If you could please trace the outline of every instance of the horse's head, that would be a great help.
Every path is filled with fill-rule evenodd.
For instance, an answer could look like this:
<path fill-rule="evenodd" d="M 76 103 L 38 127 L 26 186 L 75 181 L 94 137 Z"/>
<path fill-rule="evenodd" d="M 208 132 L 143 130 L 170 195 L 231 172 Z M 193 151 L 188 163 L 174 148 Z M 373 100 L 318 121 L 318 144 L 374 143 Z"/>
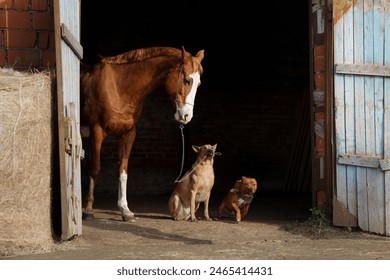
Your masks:
<path fill-rule="evenodd" d="M 187 52 L 182 48 L 182 60 L 179 66 L 169 74 L 166 85 L 166 89 L 171 96 L 174 96 L 174 100 L 176 107 L 175 120 L 182 124 L 186 124 L 190 122 L 193 116 L 193 110 L 197 88 L 201 84 L 200 77 L 203 71 L 201 63 L 204 57 L 204 49 L 198 52 L 195 57 Z"/>

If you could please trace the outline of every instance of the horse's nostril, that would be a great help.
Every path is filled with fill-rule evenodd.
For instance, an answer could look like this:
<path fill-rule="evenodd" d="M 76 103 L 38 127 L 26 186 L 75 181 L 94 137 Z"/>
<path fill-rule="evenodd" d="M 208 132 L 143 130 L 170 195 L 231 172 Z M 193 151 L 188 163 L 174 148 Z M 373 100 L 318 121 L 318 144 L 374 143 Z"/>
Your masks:
<path fill-rule="evenodd" d="M 188 114 L 185 114 L 184 116 L 184 120 L 187 120 Z"/>

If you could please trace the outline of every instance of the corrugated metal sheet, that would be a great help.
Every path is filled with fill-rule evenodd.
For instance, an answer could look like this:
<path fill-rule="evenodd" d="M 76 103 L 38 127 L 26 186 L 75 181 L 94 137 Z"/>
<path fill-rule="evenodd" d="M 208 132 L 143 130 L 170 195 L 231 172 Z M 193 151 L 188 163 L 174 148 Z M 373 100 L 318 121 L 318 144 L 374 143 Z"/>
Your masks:
<path fill-rule="evenodd" d="M 335 105 L 336 157 L 340 158 L 336 167 L 336 188 L 335 199 L 340 210 L 340 206 L 355 218 L 359 227 L 363 230 L 383 234 L 390 235 L 390 209 L 389 202 L 390 182 L 390 173 L 381 169 L 380 165 L 364 164 L 377 160 L 382 160 L 390 157 L 390 79 L 386 70 L 390 64 L 390 1 L 384 0 L 358 0 L 352 1 L 334 0 L 334 51 L 335 77 L 334 81 Z M 346 221 L 335 219 L 341 225 L 347 225 Z M 377 74 L 372 74 L 372 69 L 377 69 Z M 359 165 L 353 162 L 359 157 Z M 336 216 L 338 211 L 334 209 Z"/>

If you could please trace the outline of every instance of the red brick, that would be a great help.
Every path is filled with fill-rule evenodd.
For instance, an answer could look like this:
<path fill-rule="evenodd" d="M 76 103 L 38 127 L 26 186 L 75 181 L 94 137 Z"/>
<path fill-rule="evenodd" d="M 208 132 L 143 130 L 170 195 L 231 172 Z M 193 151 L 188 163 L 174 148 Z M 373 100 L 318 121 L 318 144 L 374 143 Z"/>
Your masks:
<path fill-rule="evenodd" d="M 326 202 L 327 196 L 325 191 L 317 191 L 316 195 L 317 199 L 317 201 L 322 202 Z"/>
<path fill-rule="evenodd" d="M 8 48 L 33 48 L 35 47 L 36 37 L 36 32 L 29 30 L 5 30 L 5 46 Z"/>
<path fill-rule="evenodd" d="M 46 50 L 44 51 L 43 52 L 43 56 L 42 65 L 43 67 L 47 67 L 51 68 L 55 67 L 56 61 L 56 54 L 54 50 Z"/>
<path fill-rule="evenodd" d="M 29 10 L 29 0 L 18 0 L 14 1 L 14 9 L 18 10 L 22 10 L 26 11 Z"/>
<path fill-rule="evenodd" d="M 7 23 L 6 25 L 7 20 L 6 22 L 7 16 L 7 11 L 3 10 L 0 10 L 0 27 L 4 28 L 5 26 L 6 28 Z"/>
<path fill-rule="evenodd" d="M 52 14 L 45 12 L 38 12 L 33 14 L 33 29 L 38 30 L 54 30 L 54 19 L 52 15 Z"/>
<path fill-rule="evenodd" d="M 31 27 L 30 22 L 30 13 L 25 11 L 26 12 L 16 11 L 6 11 L 2 10 L 4 11 L 0 11 L 0 27 L 11 28 L 25 28 L 27 29 Z"/>
<path fill-rule="evenodd" d="M 47 5 L 47 0 L 32 0 L 32 10 L 37 11 L 46 11 L 48 6 Z"/>
<path fill-rule="evenodd" d="M 314 49 L 314 57 L 323 56 L 325 55 L 325 49 L 324 45 L 319 45 L 321 46 L 316 46 Z"/>
<path fill-rule="evenodd" d="M 9 51 L 8 49 L 8 64 L 12 67 L 16 68 L 23 67 L 39 67 L 40 65 L 40 51 L 36 50 L 14 50 L 10 49 Z"/>
<path fill-rule="evenodd" d="M 43 49 L 48 49 L 49 47 L 49 42 L 50 32 L 39 32 L 39 37 L 38 48 Z"/>
<path fill-rule="evenodd" d="M 318 157 L 322 155 L 324 155 L 325 149 L 325 144 L 324 139 L 320 138 L 321 137 L 316 137 L 315 140 L 315 149 L 317 154 L 317 158 Z"/>
<path fill-rule="evenodd" d="M 318 74 L 316 74 L 314 75 L 315 85 L 315 89 L 318 90 L 324 90 L 325 81 L 324 74 L 322 73 Z"/>
<path fill-rule="evenodd" d="M 320 121 L 322 120 L 323 122 L 324 118 L 324 112 L 316 112 L 315 115 L 315 121 Z"/>
<path fill-rule="evenodd" d="M 55 48 L 55 35 L 54 30 L 50 32 L 49 39 L 49 49 L 54 50 Z"/>
<path fill-rule="evenodd" d="M 0 9 L 11 9 L 12 7 L 12 0 L 0 0 Z"/>
<path fill-rule="evenodd" d="M 323 56 L 319 56 L 314 58 L 314 71 L 318 73 L 319 72 L 323 72 L 324 70 L 324 58 Z"/>
<path fill-rule="evenodd" d="M 6 56 L 5 49 L 0 49 L 0 67 L 4 67 L 6 66 L 5 63 L 5 58 Z"/>
<path fill-rule="evenodd" d="M 325 190 L 321 190 L 316 192 L 316 200 L 317 208 L 322 210 L 326 209 L 327 203 L 327 194 Z"/>

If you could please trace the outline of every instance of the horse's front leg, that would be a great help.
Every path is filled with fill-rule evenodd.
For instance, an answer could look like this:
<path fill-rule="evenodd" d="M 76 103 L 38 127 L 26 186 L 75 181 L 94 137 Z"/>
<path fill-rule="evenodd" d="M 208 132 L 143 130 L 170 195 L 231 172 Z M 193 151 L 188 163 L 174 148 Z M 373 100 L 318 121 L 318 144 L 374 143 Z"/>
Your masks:
<path fill-rule="evenodd" d="M 127 190 L 128 168 L 128 162 L 136 134 L 136 129 L 134 126 L 130 131 L 130 132 L 124 135 L 119 139 L 118 144 L 119 166 L 119 172 L 118 195 L 118 206 L 122 213 L 122 217 L 123 221 L 128 221 L 133 222 L 135 221 L 135 217 L 128 207 L 127 196 Z"/>
<path fill-rule="evenodd" d="M 90 158 L 89 163 L 90 161 L 89 172 L 89 190 L 87 196 L 86 202 L 86 206 L 83 213 L 83 219 L 87 219 L 94 218 L 93 210 L 94 196 L 94 191 L 96 184 L 96 182 L 99 176 L 101 171 L 100 156 L 102 143 L 105 136 L 103 131 L 100 126 L 97 126 L 91 129 L 92 132 L 90 137 Z"/>

